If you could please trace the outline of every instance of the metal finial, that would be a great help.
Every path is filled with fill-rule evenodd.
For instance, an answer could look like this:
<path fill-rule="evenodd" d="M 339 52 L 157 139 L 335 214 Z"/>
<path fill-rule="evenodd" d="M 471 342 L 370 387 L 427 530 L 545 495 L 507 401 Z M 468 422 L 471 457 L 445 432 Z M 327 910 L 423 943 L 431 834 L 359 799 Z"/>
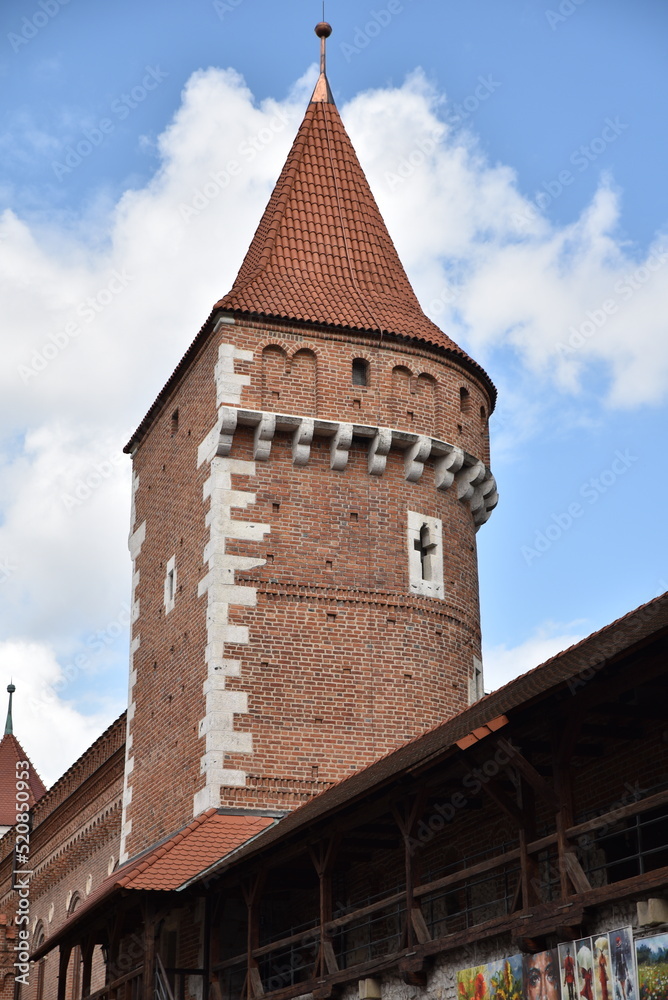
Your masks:
<path fill-rule="evenodd" d="M 315 30 L 316 35 L 320 38 L 321 42 L 320 71 L 320 77 L 311 101 L 333 102 L 333 100 L 326 76 L 326 41 L 332 33 L 332 26 L 324 20 L 316 25 Z"/>
<path fill-rule="evenodd" d="M 16 689 L 12 682 L 6 687 L 9 694 L 9 702 L 5 730 L 5 735 L 13 735 L 12 705 L 12 696 Z"/>

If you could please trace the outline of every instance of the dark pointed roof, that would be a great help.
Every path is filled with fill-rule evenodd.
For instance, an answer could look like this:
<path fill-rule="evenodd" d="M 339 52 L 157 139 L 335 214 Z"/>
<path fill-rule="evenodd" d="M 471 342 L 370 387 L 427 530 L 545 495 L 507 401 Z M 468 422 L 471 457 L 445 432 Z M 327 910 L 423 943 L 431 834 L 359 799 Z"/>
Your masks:
<path fill-rule="evenodd" d="M 458 346 L 425 315 L 412 288 L 337 109 L 327 81 L 323 60 L 320 78 L 292 148 L 231 291 L 214 307 L 231 311 L 381 333 L 392 333 L 433 343 L 456 354 L 483 372 Z"/>

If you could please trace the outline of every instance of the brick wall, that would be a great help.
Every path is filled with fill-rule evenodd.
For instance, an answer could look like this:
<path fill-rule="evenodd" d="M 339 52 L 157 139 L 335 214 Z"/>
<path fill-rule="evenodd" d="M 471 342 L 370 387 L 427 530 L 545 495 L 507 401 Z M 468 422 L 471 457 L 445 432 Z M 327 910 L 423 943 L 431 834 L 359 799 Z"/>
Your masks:
<path fill-rule="evenodd" d="M 34 807 L 33 829 L 30 838 L 32 876 L 30 880 L 30 929 L 32 948 L 42 932 L 47 938 L 62 925 L 77 898 L 83 902 L 104 880 L 119 857 L 121 803 L 123 776 L 125 720 L 124 715 L 107 730 Z M 15 835 L 11 830 L 0 842 L 0 977 L 13 965 L 17 927 L 15 923 L 17 895 L 11 888 L 12 854 Z M 54 997 L 56 992 L 58 961 L 57 951 L 47 957 L 44 967 L 44 998 Z M 22 992 L 23 1000 L 33 1000 L 37 993 L 38 966 L 32 966 L 29 987 Z M 99 954 L 93 968 L 93 986 L 103 986 L 104 969 Z M 13 997 L 13 972 L 8 995 Z"/>

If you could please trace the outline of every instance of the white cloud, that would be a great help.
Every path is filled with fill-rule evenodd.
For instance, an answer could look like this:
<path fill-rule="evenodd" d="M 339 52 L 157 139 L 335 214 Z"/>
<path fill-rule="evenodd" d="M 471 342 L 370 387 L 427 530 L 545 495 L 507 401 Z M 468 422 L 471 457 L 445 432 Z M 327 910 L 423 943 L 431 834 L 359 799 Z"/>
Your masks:
<path fill-rule="evenodd" d="M 8 698 L 4 693 L 8 682 L 12 679 L 17 689 L 13 701 L 14 733 L 47 787 L 51 785 L 84 751 L 120 713 L 123 708 L 108 698 L 93 714 L 81 714 L 72 698 L 72 686 L 83 672 L 70 668 L 63 670 L 47 645 L 34 642 L 18 641 L 0 642 L 0 697 Z M 3 701 L 2 713 L 3 724 L 7 701 Z"/>
<path fill-rule="evenodd" d="M 207 69 L 192 75 L 171 124 L 157 140 L 158 169 L 144 188 L 127 191 L 111 208 L 99 199 L 86 217 L 29 224 L 12 210 L 0 215 L 0 296 L 3 302 L 3 364 L 0 370 L 0 568 L 3 605 L 0 621 L 14 654 L 28 666 L 30 649 L 45 672 L 76 647 L 77 637 L 115 619 L 130 583 L 126 547 L 129 506 L 129 461 L 120 459 L 80 505 L 69 507 L 63 499 L 120 450 L 131 428 L 136 426 L 218 298 L 229 289 L 290 147 L 314 79 L 312 69 L 284 100 L 255 103 L 243 80 L 232 70 Z M 360 94 L 341 111 L 401 254 L 425 306 L 444 329 L 482 361 L 494 349 L 512 350 L 519 373 L 575 395 L 587 363 L 603 363 L 609 373 L 609 404 L 623 406 L 662 401 L 668 387 L 668 342 L 663 329 L 668 303 L 668 269 L 661 259 L 661 240 L 635 259 L 616 233 L 620 199 L 610 183 L 604 183 L 586 212 L 569 226 L 556 227 L 520 194 L 511 167 L 488 164 L 471 134 L 447 124 L 447 105 L 417 72 L 401 87 Z M 520 647 L 533 666 L 568 637 L 537 637 Z M 78 716 L 78 742 L 94 733 L 98 715 Z M 490 655 L 502 675 L 520 653 L 500 650 Z M 611 299 L 617 306 L 599 328 L 589 317 Z M 510 403 L 504 431 L 512 439 L 515 415 L 528 409 Z M 570 325 L 580 329 L 582 343 L 567 351 Z M 656 268 L 634 275 L 643 258 Z M 58 712 L 77 712 L 59 699 Z"/>
<path fill-rule="evenodd" d="M 546 622 L 535 629 L 532 635 L 516 647 L 509 648 L 503 645 L 484 649 L 484 682 L 486 691 L 493 691 L 529 670 L 540 665 L 553 656 L 584 638 L 586 634 L 577 629 L 584 623 L 576 621 L 566 624 Z"/>

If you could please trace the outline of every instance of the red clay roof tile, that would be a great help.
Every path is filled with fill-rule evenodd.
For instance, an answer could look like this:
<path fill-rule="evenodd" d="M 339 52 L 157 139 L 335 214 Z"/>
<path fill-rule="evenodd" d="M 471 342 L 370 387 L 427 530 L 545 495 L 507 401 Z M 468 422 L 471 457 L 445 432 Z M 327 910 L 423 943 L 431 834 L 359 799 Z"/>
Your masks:
<path fill-rule="evenodd" d="M 13 734 L 5 734 L 0 742 L 0 826 L 12 826 L 16 823 L 17 787 L 17 775 L 16 762 L 28 761 L 29 766 L 29 803 L 31 807 L 46 793 L 46 789 L 41 779 L 27 757 L 19 742 Z"/>
<path fill-rule="evenodd" d="M 316 100 L 311 103 L 233 287 L 215 308 L 311 323 L 389 333 L 423 340 L 450 350 L 478 368 L 465 353 L 424 314 L 410 284 L 335 104 Z"/>

